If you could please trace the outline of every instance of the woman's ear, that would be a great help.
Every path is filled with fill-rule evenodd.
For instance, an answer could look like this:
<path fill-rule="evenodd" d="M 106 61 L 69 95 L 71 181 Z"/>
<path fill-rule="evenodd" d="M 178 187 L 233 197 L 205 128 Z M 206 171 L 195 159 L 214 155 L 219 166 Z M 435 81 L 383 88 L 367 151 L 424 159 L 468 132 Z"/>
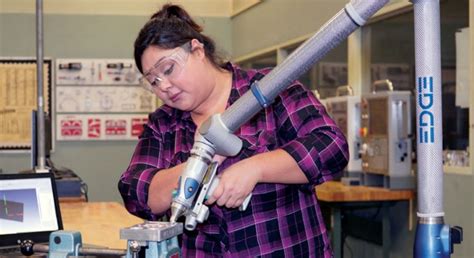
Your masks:
<path fill-rule="evenodd" d="M 202 58 L 204 58 L 206 56 L 205 53 L 204 45 L 200 41 L 196 39 L 192 39 L 191 42 L 191 52 L 197 55 L 197 57 Z"/>

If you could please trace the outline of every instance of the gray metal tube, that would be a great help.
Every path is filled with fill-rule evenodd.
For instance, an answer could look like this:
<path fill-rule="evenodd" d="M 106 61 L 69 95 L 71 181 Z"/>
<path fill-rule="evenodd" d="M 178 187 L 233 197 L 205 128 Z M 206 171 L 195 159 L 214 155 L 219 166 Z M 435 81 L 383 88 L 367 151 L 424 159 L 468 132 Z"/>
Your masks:
<path fill-rule="evenodd" d="M 417 139 L 418 207 L 418 217 L 437 217 L 444 216 L 443 205 L 443 175 L 442 152 L 442 116 L 441 79 L 440 34 L 440 13 L 439 0 L 412 0 L 414 7 L 415 37 L 416 69 L 416 82 Z"/>
<path fill-rule="evenodd" d="M 309 39 L 296 50 L 281 64 L 276 67 L 259 82 L 259 86 L 263 95 L 271 102 L 274 98 L 294 81 L 311 68 L 314 64 L 325 56 L 327 52 L 331 50 L 346 38 L 388 2 L 388 0 L 353 0 L 345 8 L 340 11 L 330 20 L 313 36 Z M 255 115 L 262 108 L 250 91 L 245 94 L 222 114 L 222 121 L 231 132 L 233 132 L 249 119 Z"/>
<path fill-rule="evenodd" d="M 107 249 L 101 248 L 103 249 L 97 248 L 79 248 L 79 253 L 83 255 L 100 256 L 124 256 L 127 254 L 126 250 L 118 249 Z"/>
<path fill-rule="evenodd" d="M 36 0 L 36 47 L 37 77 L 37 130 L 36 128 L 37 136 L 37 163 L 38 161 L 37 168 L 38 171 L 44 171 L 46 162 L 45 161 L 45 120 L 44 116 L 43 81 L 43 39 L 43 0 Z"/>
<path fill-rule="evenodd" d="M 86 248 L 80 247 L 78 252 L 82 255 L 101 256 L 101 255 L 112 256 L 125 256 L 127 253 L 127 251 L 122 249 L 118 249 L 98 248 Z M 45 245 L 39 244 L 37 245 L 33 245 L 33 248 L 34 252 L 41 253 L 47 253 L 50 251 L 49 246 Z"/>

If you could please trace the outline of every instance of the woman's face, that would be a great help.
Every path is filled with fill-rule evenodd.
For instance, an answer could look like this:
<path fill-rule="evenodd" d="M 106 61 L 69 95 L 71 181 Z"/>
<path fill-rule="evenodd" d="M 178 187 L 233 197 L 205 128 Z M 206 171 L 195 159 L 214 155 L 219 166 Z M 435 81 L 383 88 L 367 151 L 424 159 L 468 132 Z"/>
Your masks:
<path fill-rule="evenodd" d="M 149 46 L 144 52 L 141 59 L 144 73 L 144 81 L 148 88 L 158 96 L 165 104 L 178 109 L 186 111 L 193 111 L 202 103 L 206 86 L 205 73 L 202 60 L 205 58 L 204 51 L 201 46 L 193 42 L 189 42 L 182 46 L 172 49 L 165 49 L 154 46 Z"/>

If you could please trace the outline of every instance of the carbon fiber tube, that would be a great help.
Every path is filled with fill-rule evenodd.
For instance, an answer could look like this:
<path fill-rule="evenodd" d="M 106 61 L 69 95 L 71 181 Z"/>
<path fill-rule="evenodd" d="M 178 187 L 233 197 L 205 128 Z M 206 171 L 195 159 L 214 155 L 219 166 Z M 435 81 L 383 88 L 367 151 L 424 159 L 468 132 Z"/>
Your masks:
<path fill-rule="evenodd" d="M 366 21 L 374 14 L 386 4 L 389 0 L 353 0 L 347 5 L 352 8 L 345 8 L 340 11 L 330 20 L 313 36 L 309 39 L 290 55 L 284 62 L 277 66 L 258 83 L 262 93 L 268 101 L 273 101 L 276 96 L 290 85 L 294 81 L 311 68 L 316 62 L 320 60 L 332 49 L 345 39 L 361 25 L 359 21 Z M 226 127 L 232 132 L 236 130 L 244 123 L 256 114 L 262 107 L 250 91 L 245 94 L 225 111 L 222 115 L 222 120 Z M 356 12 L 355 14 L 350 12 L 351 10 Z"/>
<path fill-rule="evenodd" d="M 435 217 L 444 215 L 443 206 L 443 175 L 442 152 L 442 121 L 441 104 L 441 61 L 440 38 L 440 13 L 439 0 L 413 0 L 414 7 L 416 71 L 417 113 L 417 154 L 418 160 L 417 164 L 418 182 L 418 216 L 423 217 Z"/>

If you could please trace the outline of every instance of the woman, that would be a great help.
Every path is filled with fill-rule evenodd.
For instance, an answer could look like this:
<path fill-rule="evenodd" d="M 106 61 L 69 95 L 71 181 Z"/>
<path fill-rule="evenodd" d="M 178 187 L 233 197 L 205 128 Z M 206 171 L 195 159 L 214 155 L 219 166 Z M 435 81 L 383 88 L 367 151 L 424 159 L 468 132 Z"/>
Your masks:
<path fill-rule="evenodd" d="M 220 164 L 218 171 L 220 182 L 209 201 L 210 217 L 193 231 L 185 231 L 182 237 L 182 256 L 215 257 L 281 256 L 298 257 L 331 257 L 332 251 L 314 191 L 314 186 L 332 179 L 340 173 L 347 164 L 348 153 L 346 140 L 314 95 L 299 83 L 295 82 L 279 95 L 271 105 L 256 115 L 234 133 L 243 141 L 243 149 L 235 157 L 215 157 Z M 144 84 L 163 101 L 164 105 L 152 113 L 136 148 L 129 166 L 118 184 L 126 207 L 131 213 L 148 220 L 156 220 L 169 212 L 173 191 L 192 147 L 197 128 L 212 114 L 221 113 L 248 90 L 252 82 L 263 77 L 269 70 L 253 70 L 245 71 L 231 63 L 222 63 L 216 54 L 214 43 L 180 6 L 166 5 L 144 25 L 135 42 L 135 60 L 138 68 L 143 74 Z M 253 195 L 247 210 L 242 212 L 237 209 L 251 191 Z"/>

